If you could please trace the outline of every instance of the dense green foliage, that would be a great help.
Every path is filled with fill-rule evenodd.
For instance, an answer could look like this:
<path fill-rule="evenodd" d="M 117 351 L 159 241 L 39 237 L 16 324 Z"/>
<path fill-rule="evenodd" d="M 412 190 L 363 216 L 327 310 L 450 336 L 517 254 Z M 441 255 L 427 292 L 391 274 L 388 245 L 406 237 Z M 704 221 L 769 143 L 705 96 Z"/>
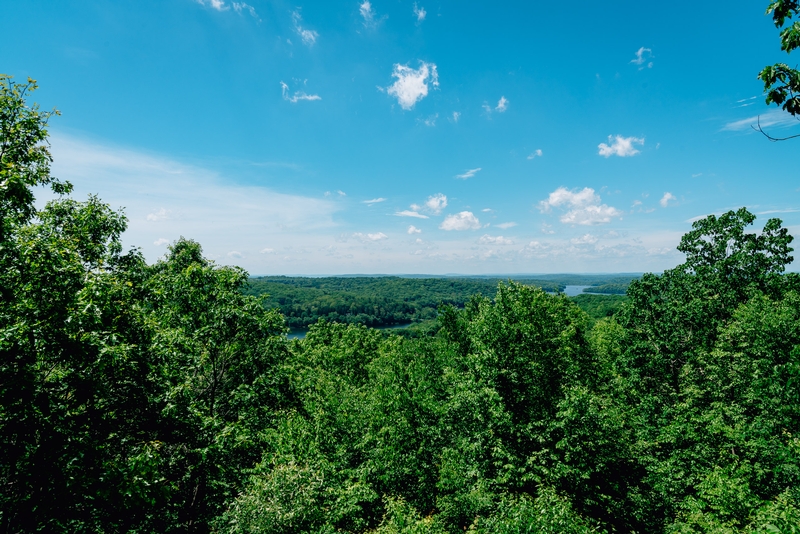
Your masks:
<path fill-rule="evenodd" d="M 0 248 L 0 530 L 7 532 L 450 533 L 577 533 L 606 532 L 699 533 L 796 533 L 800 524 L 800 276 L 783 272 L 791 260 L 791 237 L 778 219 L 770 219 L 759 234 L 746 231 L 756 218 L 745 209 L 697 221 L 679 244 L 687 262 L 659 275 L 648 274 L 630 283 L 627 296 L 581 295 L 575 300 L 516 282 L 498 284 L 492 298 L 480 295 L 440 308 L 432 335 L 402 338 L 360 325 L 318 321 L 303 340 L 288 340 L 283 315 L 252 294 L 245 271 L 208 262 L 198 244 L 181 238 L 163 259 L 149 266 L 135 249 L 124 253 L 119 241 L 127 220 L 94 197 L 81 203 L 64 195 L 37 212 L 31 187 L 47 183 L 63 194 L 70 189 L 49 177 L 45 124 L 50 115 L 25 106 L 23 88 L 2 77 L 2 145 L 19 147 L 3 155 L 4 181 Z M 575 303 L 593 301 L 594 320 Z"/>
<path fill-rule="evenodd" d="M 592 319 L 597 320 L 614 316 L 617 312 L 621 310 L 623 304 L 627 299 L 625 295 L 609 294 L 588 294 L 584 293 L 570 298 Z"/>
<path fill-rule="evenodd" d="M 420 322 L 435 319 L 439 305 L 447 304 L 462 307 L 473 294 L 493 295 L 499 279 L 487 278 L 420 278 L 380 277 L 276 277 L 261 277 L 252 279 L 245 293 L 257 296 L 265 295 L 264 305 L 270 308 L 278 308 L 285 317 L 289 328 L 306 328 L 321 319 L 329 321 L 381 327 Z M 543 288 L 549 291 L 562 291 L 565 285 L 554 281 L 522 279 L 521 282 Z"/>

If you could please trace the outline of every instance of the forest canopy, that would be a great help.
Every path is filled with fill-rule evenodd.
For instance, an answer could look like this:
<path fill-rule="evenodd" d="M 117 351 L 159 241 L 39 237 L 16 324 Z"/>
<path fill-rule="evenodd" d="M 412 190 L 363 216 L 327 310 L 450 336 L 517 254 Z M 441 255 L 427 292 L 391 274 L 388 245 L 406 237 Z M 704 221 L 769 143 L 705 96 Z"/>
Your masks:
<path fill-rule="evenodd" d="M 677 247 L 687 260 L 671 270 L 630 281 L 626 300 L 605 319 L 593 321 L 572 299 L 513 281 L 496 285 L 458 307 L 447 304 L 438 310 L 434 335 L 411 338 L 383 334 L 366 326 L 318 320 L 303 340 L 288 340 L 285 316 L 253 295 L 247 272 L 206 260 L 198 243 L 181 238 L 153 265 L 136 249 L 124 251 L 120 239 L 128 220 L 97 198 L 73 199 L 70 185 L 50 177 L 46 125 L 53 114 L 26 103 L 35 81 L 19 84 L 2 75 L 0 82 L 0 478 L 0 528 L 5 532 L 453 533 L 592 532 L 796 532 L 800 521 L 800 276 L 784 271 L 792 261 L 792 237 L 779 219 L 768 219 L 759 233 L 749 231 L 757 218 L 745 208 L 696 221 Z M 33 202 L 36 186 L 51 186 L 58 197 L 39 210 Z"/>

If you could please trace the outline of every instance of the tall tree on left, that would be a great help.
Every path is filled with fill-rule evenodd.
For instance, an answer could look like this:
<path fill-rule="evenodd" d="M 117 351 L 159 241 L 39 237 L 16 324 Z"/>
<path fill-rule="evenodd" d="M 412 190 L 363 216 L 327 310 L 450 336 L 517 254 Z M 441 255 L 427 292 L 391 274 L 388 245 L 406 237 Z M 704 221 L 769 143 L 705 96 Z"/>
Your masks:
<path fill-rule="evenodd" d="M 153 471 L 148 464 L 148 441 L 134 432 L 152 412 L 146 407 L 148 369 L 137 339 L 141 333 L 132 303 L 145 263 L 136 251 L 123 255 L 119 237 L 126 227 L 126 218 L 92 196 L 84 203 L 64 197 L 73 187 L 50 176 L 47 124 L 56 111 L 43 112 L 25 100 L 37 86 L 33 79 L 20 85 L 4 74 L 0 80 L 0 403 L 0 531 L 103 531 L 117 503 L 125 504 L 124 494 L 150 502 L 161 486 L 153 483 Z M 49 186 L 59 197 L 39 211 L 34 204 L 36 187 Z M 138 463 L 119 461 L 139 455 Z"/>
<path fill-rule="evenodd" d="M 226 501 L 240 491 L 248 468 L 255 466 L 268 444 L 258 432 L 270 423 L 285 393 L 278 370 L 285 353 L 284 320 L 278 313 L 264 309 L 259 300 L 242 293 L 248 274 L 240 269 L 217 266 L 203 258 L 198 244 L 182 239 L 176 242 L 167 258 L 149 267 L 136 249 L 124 253 L 120 239 L 128 220 L 95 197 L 81 203 L 66 196 L 72 187 L 51 177 L 46 126 L 54 112 L 42 112 L 24 101 L 36 83 L 17 84 L 7 75 L 0 79 L 0 146 L 2 151 L 0 271 L 0 532 L 207 532 L 212 518 L 224 509 Z M 48 184 L 59 197 L 37 210 L 33 200 L 36 188 Z"/>

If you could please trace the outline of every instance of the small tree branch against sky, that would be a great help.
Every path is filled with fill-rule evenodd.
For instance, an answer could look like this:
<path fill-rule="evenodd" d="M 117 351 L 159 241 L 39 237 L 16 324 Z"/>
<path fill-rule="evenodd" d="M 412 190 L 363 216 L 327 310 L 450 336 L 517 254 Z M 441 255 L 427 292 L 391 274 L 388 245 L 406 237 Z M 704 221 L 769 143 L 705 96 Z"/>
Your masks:
<path fill-rule="evenodd" d="M 759 73 L 758 78 L 763 81 L 767 104 L 776 104 L 787 112 L 800 120 L 800 71 L 793 69 L 784 63 L 777 63 L 766 67 Z M 775 0 L 769 4 L 766 13 L 772 15 L 775 26 L 780 29 L 781 49 L 788 54 L 800 46 L 800 21 L 790 22 L 793 16 L 800 14 L 800 3 L 796 0 Z M 776 138 L 765 133 L 759 124 L 755 129 L 765 135 L 769 140 L 774 141 L 786 140 L 800 136 L 796 135 L 782 138 Z"/>

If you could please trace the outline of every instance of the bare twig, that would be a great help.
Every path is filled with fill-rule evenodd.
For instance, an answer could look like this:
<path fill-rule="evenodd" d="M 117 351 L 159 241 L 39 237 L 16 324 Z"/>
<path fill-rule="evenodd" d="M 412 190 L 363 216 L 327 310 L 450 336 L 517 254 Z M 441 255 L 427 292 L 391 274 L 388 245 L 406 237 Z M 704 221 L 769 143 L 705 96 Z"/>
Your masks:
<path fill-rule="evenodd" d="M 758 125 L 757 127 L 750 125 L 754 130 L 759 132 L 765 136 L 768 139 L 773 142 L 783 141 L 788 140 L 794 138 L 800 137 L 800 134 L 790 136 L 781 138 L 776 138 L 771 136 L 764 131 L 760 125 L 760 114 L 758 117 Z"/>

